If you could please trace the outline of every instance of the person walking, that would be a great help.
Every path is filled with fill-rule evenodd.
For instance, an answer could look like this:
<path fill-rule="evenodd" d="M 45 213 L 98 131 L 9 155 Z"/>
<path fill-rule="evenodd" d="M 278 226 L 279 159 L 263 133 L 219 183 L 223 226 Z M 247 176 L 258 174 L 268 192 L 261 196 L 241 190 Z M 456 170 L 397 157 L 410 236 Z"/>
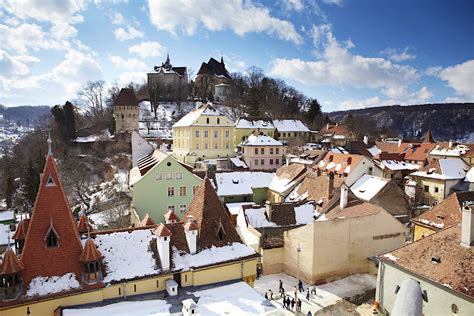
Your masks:
<path fill-rule="evenodd" d="M 311 292 L 311 294 L 316 295 L 316 286 L 313 286 Z"/>
<path fill-rule="evenodd" d="M 279 287 L 280 293 L 283 289 L 283 284 L 282 280 L 279 280 Z"/>
<path fill-rule="evenodd" d="M 287 300 L 286 306 L 287 304 L 287 309 L 290 310 L 291 301 L 288 295 L 286 302 Z"/>
<path fill-rule="evenodd" d="M 300 293 L 304 291 L 303 284 L 304 283 L 300 280 L 299 280 L 298 284 L 298 288 L 300 292 Z"/>
<path fill-rule="evenodd" d="M 283 287 L 281 290 L 281 297 L 284 297 L 285 295 L 285 291 Z"/>
<path fill-rule="evenodd" d="M 297 311 L 301 312 L 302 302 L 300 299 L 298 299 L 297 304 Z"/>
<path fill-rule="evenodd" d="M 295 306 L 296 301 L 295 301 L 294 297 L 291 301 L 291 310 L 293 310 Z"/>
<path fill-rule="evenodd" d="M 270 300 L 273 300 L 273 293 L 271 289 L 269 289 L 270 296 Z"/>
<path fill-rule="evenodd" d="M 309 302 L 310 296 L 310 291 L 308 287 L 306 294 L 306 298 Z"/>

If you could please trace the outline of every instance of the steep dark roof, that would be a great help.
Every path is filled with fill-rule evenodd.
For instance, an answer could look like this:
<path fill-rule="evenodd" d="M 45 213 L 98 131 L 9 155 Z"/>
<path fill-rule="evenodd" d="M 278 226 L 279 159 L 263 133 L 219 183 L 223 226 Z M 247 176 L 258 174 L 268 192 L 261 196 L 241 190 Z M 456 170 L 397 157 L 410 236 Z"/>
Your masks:
<path fill-rule="evenodd" d="M 122 88 L 117 97 L 114 103 L 114 106 L 138 106 L 138 102 L 137 98 L 133 89 L 129 88 Z"/>
<path fill-rule="evenodd" d="M 207 75 L 216 76 L 214 77 L 222 76 L 226 78 L 231 79 L 229 72 L 226 70 L 224 62 L 220 62 L 214 59 L 215 58 L 209 58 L 211 59 L 207 63 L 203 62 L 197 74 L 197 76 L 203 75 Z"/>
<path fill-rule="evenodd" d="M 198 249 L 204 249 L 213 246 L 223 246 L 229 243 L 237 242 L 241 242 L 240 238 L 235 229 L 222 204 L 216 192 L 212 186 L 209 179 L 206 177 L 194 196 L 187 210 L 183 216 L 182 221 L 187 221 L 191 217 L 195 220 L 199 229 L 198 234 Z M 223 229 L 224 232 L 222 241 L 218 239 L 218 235 L 219 229 Z"/>

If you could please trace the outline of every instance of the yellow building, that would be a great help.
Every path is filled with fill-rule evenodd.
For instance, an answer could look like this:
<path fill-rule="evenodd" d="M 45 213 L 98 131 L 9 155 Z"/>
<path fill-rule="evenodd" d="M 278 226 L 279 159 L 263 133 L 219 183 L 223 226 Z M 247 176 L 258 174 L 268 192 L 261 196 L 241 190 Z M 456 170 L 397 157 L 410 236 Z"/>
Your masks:
<path fill-rule="evenodd" d="M 413 236 L 413 240 L 416 241 L 444 229 L 457 224 L 461 222 L 461 210 L 465 202 L 470 201 L 474 201 L 474 191 L 467 191 L 465 192 L 455 192 L 438 204 L 432 208 L 411 220 L 414 225 Z"/>
<path fill-rule="evenodd" d="M 177 159 L 188 164 L 193 164 L 199 160 L 222 158 L 232 157 L 235 156 L 235 145 L 234 122 L 210 104 L 205 104 L 190 112 L 173 125 L 173 156 Z"/>
<path fill-rule="evenodd" d="M 254 132 L 257 131 L 261 132 L 270 137 L 275 138 L 275 128 L 271 119 L 267 118 L 260 118 L 256 119 L 246 118 L 239 118 L 235 124 L 235 140 L 236 144 L 240 144 L 243 141 L 250 135 Z"/>

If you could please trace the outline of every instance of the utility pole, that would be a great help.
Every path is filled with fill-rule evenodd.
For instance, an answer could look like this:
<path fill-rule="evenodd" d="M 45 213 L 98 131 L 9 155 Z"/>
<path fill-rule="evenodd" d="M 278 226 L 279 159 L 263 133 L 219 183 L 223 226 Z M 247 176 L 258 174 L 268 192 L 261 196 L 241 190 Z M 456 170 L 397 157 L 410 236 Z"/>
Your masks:
<path fill-rule="evenodd" d="M 301 249 L 299 243 L 296 249 L 297 253 L 297 283 L 295 295 L 296 307 L 298 302 L 299 282 L 299 262 Z M 297 313 L 297 306 L 295 309 L 295 316 Z"/>

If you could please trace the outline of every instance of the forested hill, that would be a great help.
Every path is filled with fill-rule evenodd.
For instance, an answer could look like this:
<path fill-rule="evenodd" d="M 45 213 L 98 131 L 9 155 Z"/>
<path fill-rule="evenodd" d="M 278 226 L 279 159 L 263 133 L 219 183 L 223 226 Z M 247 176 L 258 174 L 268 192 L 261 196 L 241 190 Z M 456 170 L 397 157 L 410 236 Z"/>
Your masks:
<path fill-rule="evenodd" d="M 11 107 L 6 107 L 0 104 L 0 112 L 4 117 L 5 120 L 17 123 L 18 125 L 31 126 L 35 126 L 49 117 L 51 109 L 49 106 L 42 105 L 36 106 L 28 106 L 30 105 Z"/>
<path fill-rule="evenodd" d="M 328 113 L 328 117 L 335 122 L 341 122 L 350 114 L 353 116 L 364 116 L 372 118 L 380 128 L 384 127 L 392 130 L 402 137 L 407 138 L 418 138 L 422 136 L 427 129 L 430 129 L 435 139 L 441 141 L 446 141 L 450 139 L 457 141 L 465 141 L 474 142 L 474 103 L 445 103 L 443 104 L 432 104 L 405 106 L 396 105 L 392 106 L 385 106 L 343 111 L 337 111 Z"/>

